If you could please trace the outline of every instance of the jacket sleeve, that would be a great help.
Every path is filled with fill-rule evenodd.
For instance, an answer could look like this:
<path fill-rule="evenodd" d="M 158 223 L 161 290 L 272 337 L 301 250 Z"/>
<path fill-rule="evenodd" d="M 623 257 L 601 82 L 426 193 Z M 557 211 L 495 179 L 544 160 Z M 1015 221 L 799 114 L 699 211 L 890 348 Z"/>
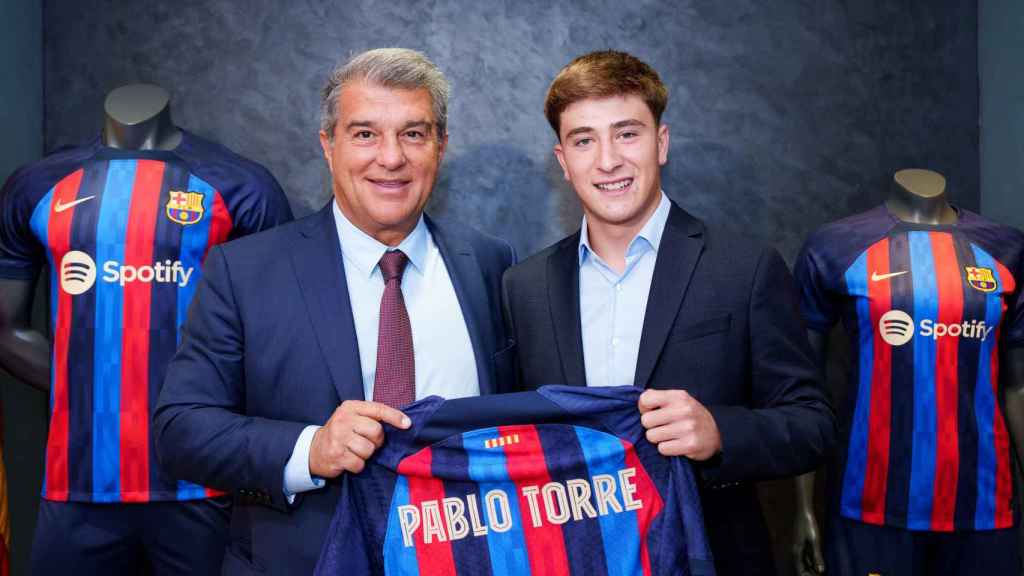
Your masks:
<path fill-rule="evenodd" d="M 169 365 L 166 378 L 158 399 L 153 422 L 158 454 L 162 464 L 174 476 L 217 488 L 242 492 L 270 505 L 283 509 L 287 507 L 283 492 L 283 471 L 301 431 L 309 423 L 285 421 L 249 416 L 244 412 L 247 382 L 244 366 L 246 352 L 241 315 L 234 298 L 228 263 L 222 247 L 218 246 L 210 252 L 186 322 L 182 330 L 181 346 Z"/>
<path fill-rule="evenodd" d="M 837 433 L 835 415 L 819 380 L 818 372 L 799 312 L 793 279 L 780 255 L 773 249 L 764 249 L 760 257 L 754 276 L 749 302 L 750 397 L 745 406 L 709 406 L 721 435 L 723 447 L 720 454 L 701 466 L 701 475 L 712 484 L 769 479 L 798 475 L 815 469 L 834 445 Z"/>

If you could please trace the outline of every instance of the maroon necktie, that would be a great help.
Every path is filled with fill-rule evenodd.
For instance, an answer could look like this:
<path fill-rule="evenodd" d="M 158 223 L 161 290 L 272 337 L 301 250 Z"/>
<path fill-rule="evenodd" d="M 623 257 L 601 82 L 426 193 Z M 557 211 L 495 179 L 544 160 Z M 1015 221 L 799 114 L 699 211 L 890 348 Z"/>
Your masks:
<path fill-rule="evenodd" d="M 373 395 L 373 400 L 394 407 L 400 407 L 415 401 L 415 367 L 412 335 L 410 322 L 401 289 L 401 279 L 408 260 L 407 256 L 401 251 L 387 251 L 382 257 L 379 263 L 385 285 L 380 305 L 380 312 L 375 381 Z"/>

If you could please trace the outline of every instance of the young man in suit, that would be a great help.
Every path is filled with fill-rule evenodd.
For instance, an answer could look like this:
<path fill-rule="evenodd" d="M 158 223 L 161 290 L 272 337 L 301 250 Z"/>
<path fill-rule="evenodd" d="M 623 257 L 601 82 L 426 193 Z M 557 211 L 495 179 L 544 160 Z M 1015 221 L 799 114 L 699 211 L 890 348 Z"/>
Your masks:
<path fill-rule="evenodd" d="M 323 210 L 291 225 L 212 251 L 184 332 L 182 345 L 170 367 L 154 421 L 162 461 L 179 476 L 242 493 L 248 502 L 235 507 L 232 520 L 233 541 L 225 556 L 224 573 L 311 574 L 340 494 L 341 474 L 358 473 L 384 439 L 382 422 L 405 429 L 410 423 L 397 408 L 432 393 L 449 398 L 497 392 L 510 381 L 501 367 L 506 338 L 502 330 L 499 286 L 502 272 L 515 261 L 510 245 L 459 224 L 436 222 L 423 214 L 445 151 L 448 84 L 440 71 L 422 53 L 401 49 L 379 49 L 360 54 L 336 70 L 323 90 L 320 141 L 332 176 L 334 197 Z"/>
<path fill-rule="evenodd" d="M 719 574 L 774 574 L 771 545 L 752 482 L 812 471 L 835 440 L 834 415 L 816 380 L 817 372 L 800 317 L 791 276 L 778 252 L 705 224 L 678 207 L 662 190 L 659 168 L 668 161 L 669 127 L 660 121 L 667 102 L 667 90 L 654 69 L 627 53 L 605 51 L 580 56 L 559 72 L 548 92 L 544 110 L 558 140 L 553 150 L 585 213 L 581 230 L 509 270 L 504 277 L 506 321 L 517 346 L 520 385 L 527 389 L 555 382 L 594 386 L 631 385 L 647 388 L 638 401 L 648 439 L 665 455 L 691 458 L 703 482 L 701 497 L 709 540 Z"/>

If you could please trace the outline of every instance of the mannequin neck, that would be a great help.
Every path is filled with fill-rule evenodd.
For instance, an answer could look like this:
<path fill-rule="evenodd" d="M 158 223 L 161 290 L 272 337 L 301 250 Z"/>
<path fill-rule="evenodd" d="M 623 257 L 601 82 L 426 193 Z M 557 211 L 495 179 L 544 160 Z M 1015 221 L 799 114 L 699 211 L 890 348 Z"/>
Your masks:
<path fill-rule="evenodd" d="M 948 202 L 945 188 L 946 180 L 942 175 L 934 171 L 917 169 L 899 170 L 894 177 L 890 194 L 885 203 L 886 207 L 891 214 L 902 221 L 920 224 L 954 224 L 957 220 L 957 213 Z"/>
<path fill-rule="evenodd" d="M 105 121 L 103 133 L 103 144 L 114 148 L 136 150 L 169 150 L 175 148 L 182 140 L 182 133 L 171 120 L 169 95 L 162 87 L 148 84 L 135 84 L 118 88 L 109 93 L 105 101 Z"/>

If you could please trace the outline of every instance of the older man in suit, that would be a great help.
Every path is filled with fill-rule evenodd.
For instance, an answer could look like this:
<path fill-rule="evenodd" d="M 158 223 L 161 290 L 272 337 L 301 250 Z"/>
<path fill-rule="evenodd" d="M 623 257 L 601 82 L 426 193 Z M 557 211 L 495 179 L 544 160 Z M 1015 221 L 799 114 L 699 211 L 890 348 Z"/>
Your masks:
<path fill-rule="evenodd" d="M 398 407 L 433 393 L 448 398 L 498 392 L 509 380 L 500 305 L 500 276 L 515 260 L 510 245 L 458 224 L 435 221 L 423 214 L 445 152 L 448 85 L 440 71 L 420 53 L 401 49 L 381 49 L 360 54 L 335 70 L 324 90 L 320 142 L 332 175 L 334 198 L 322 211 L 293 224 L 212 250 L 185 329 L 181 348 L 170 366 L 154 421 L 160 455 L 167 466 L 181 477 L 244 494 L 232 513 L 233 541 L 225 556 L 224 573 L 311 574 L 339 495 L 341 474 L 358 473 L 384 439 L 382 423 L 404 428 L 410 424 Z"/>
<path fill-rule="evenodd" d="M 581 202 L 584 214 L 581 230 L 509 270 L 504 277 L 506 317 L 517 346 L 520 384 L 526 388 L 557 382 L 594 386 L 631 385 L 647 388 L 638 403 L 649 440 L 665 455 L 691 458 L 703 481 L 702 498 L 708 535 L 719 574 L 774 574 L 770 543 L 752 481 L 798 474 L 813 469 L 835 440 L 835 418 L 816 380 L 816 369 L 798 312 L 791 276 L 777 252 L 702 223 L 672 202 L 662 190 L 660 168 L 668 160 L 669 126 L 660 122 L 668 93 L 654 69 L 629 54 L 607 51 L 578 57 L 560 72 L 549 89 L 544 110 L 558 138 L 554 153 Z"/>

